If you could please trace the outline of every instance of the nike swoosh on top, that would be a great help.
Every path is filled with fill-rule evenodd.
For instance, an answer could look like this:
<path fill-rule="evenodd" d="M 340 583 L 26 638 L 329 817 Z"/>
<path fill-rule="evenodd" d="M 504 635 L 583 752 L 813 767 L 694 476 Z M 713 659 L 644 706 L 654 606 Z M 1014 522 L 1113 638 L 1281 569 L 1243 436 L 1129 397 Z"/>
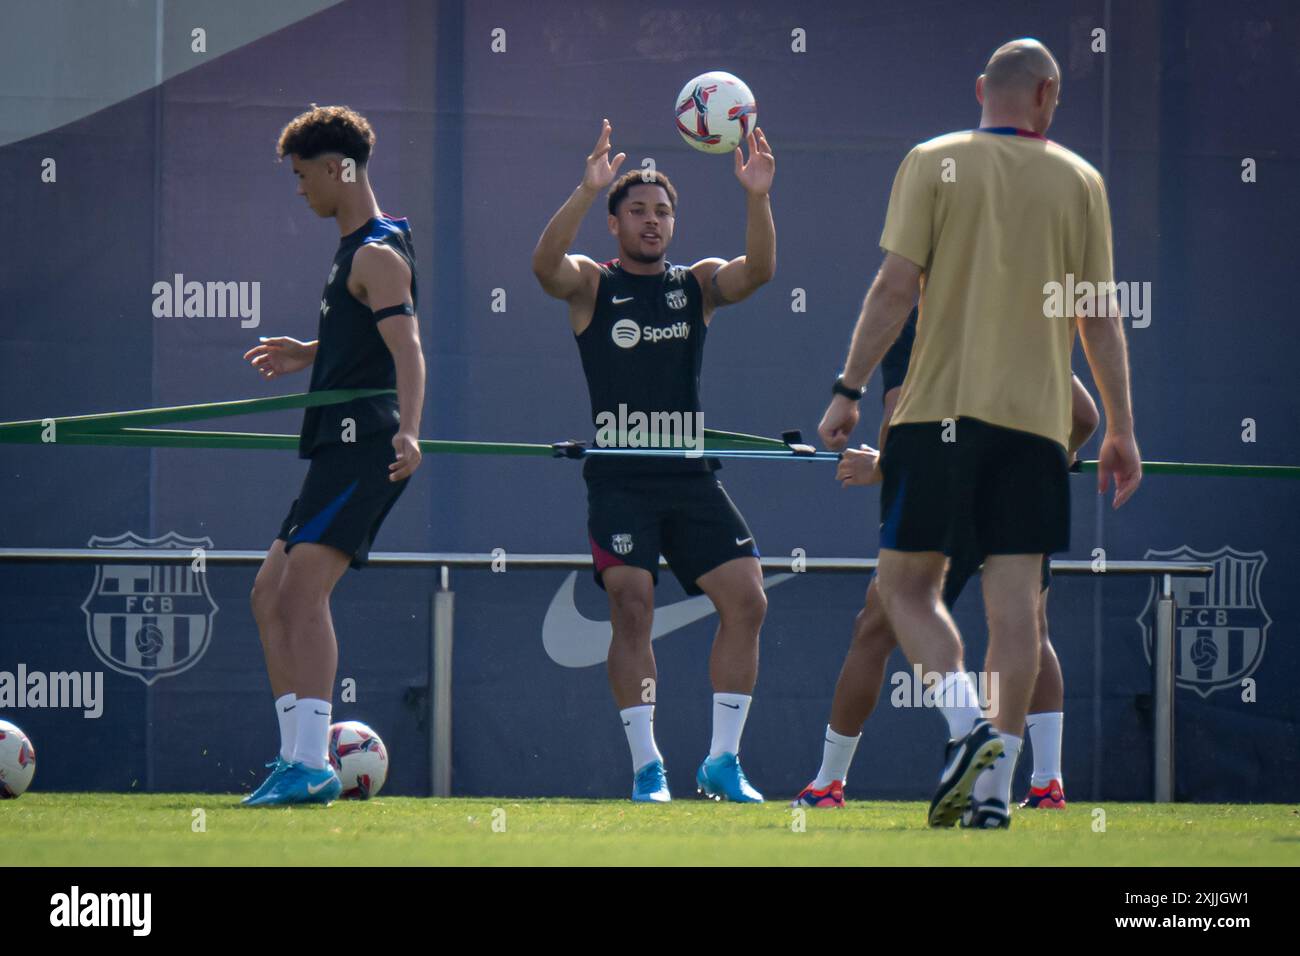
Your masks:
<path fill-rule="evenodd" d="M 967 745 L 964 741 L 959 747 L 952 760 L 941 775 L 940 782 L 946 783 L 961 760 L 965 753 Z"/>
<path fill-rule="evenodd" d="M 611 297 L 611 303 L 615 305 L 620 305 L 634 300 L 634 297 L 630 296 L 626 297 Z"/>
<path fill-rule="evenodd" d="M 753 541 L 753 537 L 752 536 L 742 539 L 736 539 L 736 546 L 742 546 Z"/>
<path fill-rule="evenodd" d="M 545 651 L 554 662 L 564 667 L 579 668 L 605 663 L 612 636 L 611 623 L 607 620 L 591 620 L 582 615 L 576 607 L 574 595 L 578 571 L 569 574 L 550 603 L 544 619 L 542 638 Z M 651 640 L 656 640 L 715 613 L 715 608 L 707 595 L 701 595 L 656 608 L 654 612 Z M 797 576 L 790 572 L 764 577 L 765 590 Z"/>

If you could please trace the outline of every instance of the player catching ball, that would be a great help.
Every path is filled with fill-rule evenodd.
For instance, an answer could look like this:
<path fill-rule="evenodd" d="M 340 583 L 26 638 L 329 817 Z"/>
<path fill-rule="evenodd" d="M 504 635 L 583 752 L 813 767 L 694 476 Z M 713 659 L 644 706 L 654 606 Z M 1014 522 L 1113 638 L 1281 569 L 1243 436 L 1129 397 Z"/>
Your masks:
<path fill-rule="evenodd" d="M 594 423 L 641 413 L 650 421 L 700 421 L 699 380 L 706 334 L 716 308 L 742 301 L 774 276 L 775 234 L 768 196 L 775 170 L 774 156 L 760 128 L 747 136 L 748 160 L 737 147 L 733 167 L 747 198 L 746 253 L 735 259 L 706 258 L 687 268 L 664 259 L 673 237 L 678 196 L 667 176 L 655 170 L 633 171 L 615 179 L 626 154 L 610 157 L 611 126 L 606 119 L 578 186 L 545 228 L 532 257 L 533 271 L 545 292 L 565 302 L 587 380 Z M 597 582 L 608 594 L 613 635 L 608 657 L 609 680 L 630 746 L 634 774 L 633 801 L 664 802 L 671 800 L 664 765 L 653 732 L 656 666 L 650 638 L 661 553 L 688 594 L 708 594 L 721 619 L 710 657 L 710 675 L 714 692 L 712 746 L 696 775 L 697 789 L 712 798 L 759 803 L 763 797 L 747 781 L 737 757 L 757 675 L 759 633 L 767 608 L 754 536 L 716 477 L 717 462 L 684 453 L 673 457 L 591 456 L 584 465 L 589 510 L 588 529 Z M 618 257 L 603 263 L 569 252 L 583 218 L 602 190 L 607 190 L 608 230 L 618 245 Z M 681 435 L 659 435 L 659 444 L 690 448 Z"/>

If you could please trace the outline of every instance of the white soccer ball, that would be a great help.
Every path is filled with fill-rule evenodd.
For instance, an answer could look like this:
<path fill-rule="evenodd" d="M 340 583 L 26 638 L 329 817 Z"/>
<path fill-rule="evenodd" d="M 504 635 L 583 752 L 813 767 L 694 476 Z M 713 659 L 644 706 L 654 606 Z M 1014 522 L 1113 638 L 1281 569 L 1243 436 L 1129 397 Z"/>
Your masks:
<path fill-rule="evenodd" d="M 35 772 L 35 751 L 28 737 L 16 725 L 0 719 L 0 799 L 17 798 L 28 789 Z"/>
<path fill-rule="evenodd" d="M 752 93 L 743 81 L 730 73 L 714 71 L 695 77 L 684 86 L 675 103 L 677 129 L 686 143 L 703 152 L 720 154 L 732 152 L 757 125 L 756 104 Z"/>
<path fill-rule="evenodd" d="M 345 799 L 368 799 L 378 794 L 385 782 L 388 770 L 388 755 L 383 741 L 373 729 L 360 721 L 345 721 L 332 724 L 330 731 L 328 753 L 330 763 L 342 783 L 341 797 Z"/>

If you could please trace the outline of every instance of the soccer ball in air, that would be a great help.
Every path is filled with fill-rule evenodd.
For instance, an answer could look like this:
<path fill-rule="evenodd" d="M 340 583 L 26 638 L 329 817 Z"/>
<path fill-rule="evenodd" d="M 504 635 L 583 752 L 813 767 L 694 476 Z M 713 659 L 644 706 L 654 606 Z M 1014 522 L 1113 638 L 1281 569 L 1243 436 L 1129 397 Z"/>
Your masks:
<path fill-rule="evenodd" d="M 0 720 L 0 799 L 17 798 L 28 789 L 35 772 L 35 752 L 30 740 L 17 726 L 7 721 Z"/>
<path fill-rule="evenodd" d="M 677 98 L 675 107 L 677 129 L 687 143 L 703 152 L 723 154 L 733 151 L 757 124 L 756 104 L 752 92 L 738 77 L 725 72 L 715 71 L 700 75 L 687 83 Z"/>
<path fill-rule="evenodd" d="M 377 733 L 367 725 L 358 721 L 346 721 L 333 724 L 330 729 L 328 752 L 329 762 L 342 783 L 341 797 L 345 799 L 368 799 L 378 794 L 385 782 L 388 769 L 388 757 L 385 745 Z"/>

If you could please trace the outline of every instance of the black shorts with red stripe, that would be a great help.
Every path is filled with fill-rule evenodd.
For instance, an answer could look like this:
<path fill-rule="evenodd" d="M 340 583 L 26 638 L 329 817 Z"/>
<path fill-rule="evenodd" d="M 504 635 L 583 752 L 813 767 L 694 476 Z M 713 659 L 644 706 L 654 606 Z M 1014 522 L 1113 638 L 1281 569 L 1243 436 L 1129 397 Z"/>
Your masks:
<path fill-rule="evenodd" d="M 697 582 L 700 577 L 727 562 L 742 557 L 760 557 L 752 532 L 715 475 L 707 473 L 588 477 L 588 529 L 596 583 L 603 588 L 602 573 L 611 566 L 630 566 L 648 570 L 657 585 L 661 553 L 686 593 L 696 595 L 703 593 Z"/>

